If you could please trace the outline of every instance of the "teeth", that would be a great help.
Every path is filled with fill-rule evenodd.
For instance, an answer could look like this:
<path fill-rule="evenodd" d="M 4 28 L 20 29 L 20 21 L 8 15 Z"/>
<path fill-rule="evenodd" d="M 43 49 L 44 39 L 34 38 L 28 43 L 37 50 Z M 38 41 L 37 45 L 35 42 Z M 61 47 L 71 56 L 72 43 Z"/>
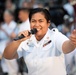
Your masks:
<path fill-rule="evenodd" d="M 37 29 L 38 32 L 40 29 Z"/>

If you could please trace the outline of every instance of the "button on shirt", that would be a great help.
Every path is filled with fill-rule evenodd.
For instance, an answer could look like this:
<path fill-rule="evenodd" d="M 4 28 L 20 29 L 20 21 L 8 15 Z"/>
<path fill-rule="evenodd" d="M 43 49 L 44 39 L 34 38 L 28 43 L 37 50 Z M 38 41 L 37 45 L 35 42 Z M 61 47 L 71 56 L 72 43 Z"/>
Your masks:
<path fill-rule="evenodd" d="M 17 51 L 19 58 L 23 56 L 25 60 L 28 70 L 28 75 L 66 75 L 65 63 L 64 62 L 64 57 L 62 49 L 62 45 L 64 42 L 65 41 L 69 39 L 61 33 L 55 28 L 51 30 L 48 29 L 47 33 L 46 34 L 43 39 L 37 42 L 37 41 L 34 35 L 31 35 L 33 36 L 29 39 L 21 43 L 20 46 L 19 46 Z"/>

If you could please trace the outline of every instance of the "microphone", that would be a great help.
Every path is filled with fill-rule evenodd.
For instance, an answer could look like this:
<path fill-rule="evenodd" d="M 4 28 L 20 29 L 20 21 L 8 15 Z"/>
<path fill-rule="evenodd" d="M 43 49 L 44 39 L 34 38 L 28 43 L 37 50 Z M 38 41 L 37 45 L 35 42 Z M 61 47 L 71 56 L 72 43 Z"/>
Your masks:
<path fill-rule="evenodd" d="M 37 33 L 37 29 L 35 28 L 33 29 L 31 29 L 29 33 L 28 34 L 28 35 L 32 34 L 36 34 Z M 21 35 L 17 37 L 14 39 L 15 41 L 19 40 L 23 38 L 25 38 L 25 37 L 22 33 Z"/>

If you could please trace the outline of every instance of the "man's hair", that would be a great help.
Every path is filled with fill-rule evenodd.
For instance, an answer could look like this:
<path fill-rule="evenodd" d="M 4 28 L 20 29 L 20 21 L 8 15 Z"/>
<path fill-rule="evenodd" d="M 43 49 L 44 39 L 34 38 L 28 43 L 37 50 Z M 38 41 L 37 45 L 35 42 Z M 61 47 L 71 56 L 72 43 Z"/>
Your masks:
<path fill-rule="evenodd" d="M 20 11 L 28 12 L 29 14 L 30 10 L 29 8 L 19 8 L 19 12 Z"/>
<path fill-rule="evenodd" d="M 31 21 L 32 15 L 36 14 L 34 13 L 39 13 L 39 12 L 43 13 L 48 23 L 48 21 L 51 21 L 51 16 L 48 10 L 43 8 L 35 8 L 31 10 L 29 16 L 29 21 Z"/>
<path fill-rule="evenodd" d="M 14 16 L 14 12 L 13 12 L 10 10 L 6 10 L 5 9 L 4 14 L 7 13 L 11 15 L 12 16 Z"/>

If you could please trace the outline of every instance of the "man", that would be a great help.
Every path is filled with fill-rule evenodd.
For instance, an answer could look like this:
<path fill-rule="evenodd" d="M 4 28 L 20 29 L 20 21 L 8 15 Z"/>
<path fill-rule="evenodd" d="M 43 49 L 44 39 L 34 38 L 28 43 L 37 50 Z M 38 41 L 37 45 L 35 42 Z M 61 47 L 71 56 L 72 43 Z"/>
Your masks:
<path fill-rule="evenodd" d="M 29 15 L 29 9 L 27 8 L 20 8 L 19 11 L 19 16 L 18 16 L 21 22 L 22 22 L 19 26 L 19 32 L 26 30 L 30 30 L 30 25 L 28 17 Z"/>

